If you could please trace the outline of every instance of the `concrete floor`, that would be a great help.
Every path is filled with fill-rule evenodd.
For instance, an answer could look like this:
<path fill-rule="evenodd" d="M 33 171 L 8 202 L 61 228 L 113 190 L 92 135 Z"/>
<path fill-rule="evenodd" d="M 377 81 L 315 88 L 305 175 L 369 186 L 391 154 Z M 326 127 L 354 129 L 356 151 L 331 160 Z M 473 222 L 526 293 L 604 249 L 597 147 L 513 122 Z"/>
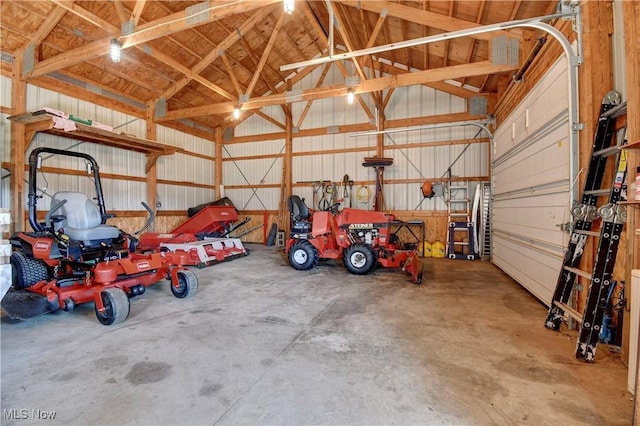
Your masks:
<path fill-rule="evenodd" d="M 370 276 L 351 276 L 340 263 L 324 262 L 312 271 L 298 272 L 289 266 L 281 250 L 252 245 L 250 256 L 196 271 L 200 285 L 196 296 L 182 300 L 172 297 L 166 281 L 149 288 L 144 296 L 132 300 L 129 319 L 110 328 L 98 324 L 91 304 L 79 306 L 73 313 L 60 312 L 16 323 L 3 316 L 1 324 L 1 381 L 2 424 L 61 424 L 104 425 L 323 424 L 537 424 L 631 424 L 632 400 L 626 389 L 626 368 L 607 346 L 600 345 L 596 364 L 585 364 L 574 359 L 575 333 L 545 330 L 546 309 L 489 262 L 425 259 L 424 285 L 415 287 L 402 272 L 378 269 Z M 50 416 L 53 411 L 56 418 L 40 421 L 36 416 Z"/>

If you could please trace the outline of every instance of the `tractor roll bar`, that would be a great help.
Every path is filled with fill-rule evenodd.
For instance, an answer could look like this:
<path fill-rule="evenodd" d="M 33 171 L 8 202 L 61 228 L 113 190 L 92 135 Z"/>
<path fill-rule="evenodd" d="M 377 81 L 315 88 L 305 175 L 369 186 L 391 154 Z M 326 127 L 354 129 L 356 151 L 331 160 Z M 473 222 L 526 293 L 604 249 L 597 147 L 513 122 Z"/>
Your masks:
<path fill-rule="evenodd" d="M 94 158 L 87 154 L 45 147 L 40 147 L 35 149 L 30 153 L 29 160 L 29 180 L 28 185 L 29 189 L 28 198 L 29 222 L 32 228 L 37 232 L 41 232 L 46 229 L 38 223 L 36 214 L 37 200 L 37 167 L 39 154 L 48 153 L 55 155 L 60 155 L 81 158 L 90 163 L 93 170 L 95 187 L 97 196 L 98 205 L 101 215 L 103 224 L 105 223 L 107 216 L 104 202 L 103 193 L 99 172 L 99 168 L 98 164 Z"/>

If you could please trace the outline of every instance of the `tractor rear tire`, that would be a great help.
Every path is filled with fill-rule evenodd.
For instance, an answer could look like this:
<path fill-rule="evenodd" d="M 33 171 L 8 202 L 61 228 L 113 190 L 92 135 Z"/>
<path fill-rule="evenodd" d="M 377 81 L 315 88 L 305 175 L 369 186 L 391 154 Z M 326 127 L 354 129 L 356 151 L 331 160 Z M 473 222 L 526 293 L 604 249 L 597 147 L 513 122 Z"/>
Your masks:
<path fill-rule="evenodd" d="M 186 298 L 192 296 L 197 291 L 198 285 L 198 280 L 196 274 L 189 270 L 182 270 L 177 273 L 178 281 L 178 289 L 171 283 L 171 290 L 173 295 L 177 298 Z"/>
<path fill-rule="evenodd" d="M 10 257 L 10 262 L 12 266 L 12 281 L 13 287 L 17 290 L 21 290 L 25 288 L 30 287 L 39 282 L 44 280 L 48 280 L 49 276 L 46 264 L 42 260 L 29 257 L 22 252 L 14 252 Z"/>
<path fill-rule="evenodd" d="M 297 270 L 308 270 L 317 266 L 319 258 L 318 251 L 308 240 L 300 240 L 294 243 L 289 252 L 288 257 L 289 262 L 292 267 Z"/>
<path fill-rule="evenodd" d="M 370 246 L 361 243 L 357 243 L 348 247 L 344 252 L 343 259 L 345 266 L 350 273 L 357 275 L 366 275 L 373 271 L 376 265 L 376 257 Z"/>
<path fill-rule="evenodd" d="M 102 314 L 98 310 L 96 306 L 95 310 L 96 316 L 99 322 L 104 325 L 113 325 L 124 321 L 128 317 L 130 310 L 130 302 L 126 293 L 122 289 L 115 287 L 104 289 L 100 294 L 105 310 Z"/>

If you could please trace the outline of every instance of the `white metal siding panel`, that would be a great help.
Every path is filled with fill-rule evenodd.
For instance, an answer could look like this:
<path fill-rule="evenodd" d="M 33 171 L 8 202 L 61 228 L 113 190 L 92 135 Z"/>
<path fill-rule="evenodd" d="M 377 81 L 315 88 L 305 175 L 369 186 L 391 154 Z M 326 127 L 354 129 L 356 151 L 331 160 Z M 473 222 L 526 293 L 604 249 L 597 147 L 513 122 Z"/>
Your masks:
<path fill-rule="evenodd" d="M 0 105 L 10 108 L 12 107 L 12 79 L 4 76 L 0 76 Z"/>
<path fill-rule="evenodd" d="M 495 133 L 494 157 L 492 178 L 493 182 L 492 261 L 544 303 L 550 302 L 562 261 L 567 235 L 560 230 L 558 225 L 570 220 L 570 184 L 568 130 L 568 111 L 566 61 L 560 58 Z"/>
<path fill-rule="evenodd" d="M 55 108 L 84 118 L 88 118 L 113 127 L 115 132 L 121 132 L 142 138 L 146 138 L 146 124 L 144 120 L 48 90 L 27 85 L 27 110 L 32 111 L 47 107 Z M 41 146 L 84 152 L 94 157 L 100 166 L 100 172 L 127 176 L 145 177 L 146 158 L 144 154 L 97 144 L 83 143 L 76 140 L 38 133 L 26 154 L 27 159 L 31 149 Z M 185 181 L 214 185 L 215 166 L 213 161 L 183 154 L 176 154 L 171 156 L 161 156 L 157 164 L 158 179 Z M 141 201 L 146 201 L 146 183 L 128 180 L 103 179 L 103 187 L 107 209 L 113 210 L 142 210 Z M 181 210 L 211 200 L 215 197 L 213 189 L 159 184 L 158 189 L 158 196 L 163 209 Z M 157 141 L 209 156 L 215 155 L 215 147 L 213 143 L 163 126 L 158 126 Z M 84 177 L 46 174 L 50 187 L 48 194 L 58 190 L 70 190 L 87 191 L 93 189 Z M 80 168 L 81 160 L 61 157 L 55 157 L 44 163 L 47 166 L 74 169 Z M 49 198 L 45 196 L 39 206 L 42 210 L 49 208 Z"/>

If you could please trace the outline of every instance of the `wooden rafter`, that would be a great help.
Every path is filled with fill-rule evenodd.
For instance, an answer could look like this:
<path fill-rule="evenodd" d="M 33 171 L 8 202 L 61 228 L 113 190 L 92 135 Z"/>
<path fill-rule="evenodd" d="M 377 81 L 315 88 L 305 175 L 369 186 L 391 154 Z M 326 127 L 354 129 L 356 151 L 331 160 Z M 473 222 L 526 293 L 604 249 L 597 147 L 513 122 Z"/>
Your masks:
<path fill-rule="evenodd" d="M 273 31 L 271 35 L 267 44 L 264 49 L 259 62 L 248 87 L 246 93 L 249 97 L 251 95 L 255 87 L 257 80 L 263 69 L 275 43 L 276 39 L 279 34 L 282 27 L 283 19 L 285 14 L 282 10 L 276 23 Z"/>
<path fill-rule="evenodd" d="M 137 0 L 133 10 L 131 16 L 130 20 L 133 21 L 134 25 L 137 25 L 140 19 L 141 15 L 146 3 L 146 0 Z"/>
<path fill-rule="evenodd" d="M 378 14 L 386 11 L 390 16 L 411 22 L 445 31 L 454 31 L 473 28 L 478 25 L 468 21 L 409 6 L 402 5 L 398 3 L 375 1 L 345 0 L 334 0 L 338 2 L 353 7 L 359 7 Z M 490 34 L 479 34 L 470 36 L 481 40 L 489 40 L 497 35 L 507 35 L 506 31 L 497 31 Z M 520 33 L 516 31 L 508 33 L 512 37 Z"/>
<path fill-rule="evenodd" d="M 221 87 L 208 80 L 199 74 L 196 73 L 176 60 L 162 52 L 147 45 L 143 51 L 152 53 L 149 54 L 155 59 L 163 63 L 180 72 L 192 80 L 196 81 L 205 87 L 218 94 L 228 99 L 234 99 L 233 95 L 225 90 Z"/>
<path fill-rule="evenodd" d="M 123 2 L 119 1 L 114 1 L 113 4 L 120 23 L 121 24 L 127 22 L 128 18 L 128 14 L 126 9 L 124 6 Z"/>
<path fill-rule="evenodd" d="M 470 48 L 468 53 L 466 63 L 471 62 L 475 50 L 478 42 L 475 38 L 470 41 Z M 475 22 L 479 25 L 482 20 L 484 13 L 485 6 L 486 4 L 486 0 L 482 0 L 480 3 L 479 10 Z M 466 82 L 466 78 L 463 78 L 461 82 L 461 86 L 465 87 L 464 86 Z"/>
<path fill-rule="evenodd" d="M 314 100 L 309 100 L 305 106 L 304 110 L 302 112 L 298 121 L 295 125 L 295 127 L 300 128 Z M 321 87 L 332 64 L 331 63 L 327 63 L 324 68 L 317 82 L 316 87 Z"/>
<path fill-rule="evenodd" d="M 479 75 L 508 72 L 515 70 L 519 66 L 506 65 L 495 65 L 488 61 L 472 63 L 402 74 L 396 76 L 384 77 L 362 81 L 355 91 L 359 94 L 426 83 Z M 166 121 L 213 114 L 222 114 L 231 112 L 235 105 L 231 102 L 212 104 L 178 110 L 169 111 L 160 121 Z M 344 85 L 333 85 L 325 87 L 303 90 L 299 96 L 299 101 L 314 100 L 346 95 L 348 88 Z M 291 100 L 282 94 L 272 94 L 253 99 L 243 104 L 243 109 L 258 109 L 268 106 L 284 104 Z"/>
<path fill-rule="evenodd" d="M 27 48 L 29 44 L 33 44 L 34 46 L 38 46 L 49 34 L 58 23 L 64 15 L 66 13 L 66 9 L 59 7 L 55 7 L 51 14 L 48 17 L 38 28 L 33 35 L 29 37 L 29 41 L 23 47 L 23 49 Z"/>
<path fill-rule="evenodd" d="M 444 54 L 443 61 L 443 66 L 447 66 L 449 57 L 451 39 L 447 39 L 445 42 Z M 455 2 L 454 0 L 450 0 L 449 3 L 448 17 L 452 17 L 454 12 L 455 6 Z"/>
<path fill-rule="evenodd" d="M 112 34 L 114 33 L 113 29 L 115 28 L 117 33 L 119 32 L 119 28 L 102 18 L 90 12 L 76 4 L 72 1 L 66 0 L 50 0 L 51 2 L 64 9 L 78 16 L 96 26 L 96 27 L 104 29 L 108 31 Z"/>
<path fill-rule="evenodd" d="M 521 3 L 522 0 L 517 0 L 517 3 L 516 1 L 509 17 L 509 20 L 514 20 L 517 15 L 517 13 L 520 7 Z M 491 76 L 491 75 L 487 74 L 484 78 L 482 83 L 481 84 L 480 88 L 481 92 L 485 91 L 485 88 L 488 81 Z"/>
<path fill-rule="evenodd" d="M 137 46 L 145 53 L 153 52 L 150 55 L 155 59 L 182 73 L 189 78 L 196 81 L 205 87 L 222 96 L 228 99 L 233 99 L 233 95 L 222 88 L 196 73 L 164 53 L 147 45 L 142 46 Z M 98 26 L 104 30 L 113 34 L 117 33 L 119 29 L 105 20 L 82 8 L 68 1 L 58 0 L 52 0 L 61 7 Z"/>
<path fill-rule="evenodd" d="M 188 23 L 186 10 L 146 23 L 137 28 L 135 33 L 119 38 L 124 48 L 132 47 L 171 34 L 198 26 L 217 21 L 231 15 L 243 13 L 274 3 L 280 0 L 257 0 L 253 1 L 227 5 L 211 11 L 207 19 L 203 19 L 194 24 Z M 109 50 L 109 45 L 112 35 L 104 39 L 95 41 L 38 63 L 29 75 L 30 78 L 34 78 L 107 54 Z M 109 26 L 113 26 L 102 19 Z"/>
<path fill-rule="evenodd" d="M 240 96 L 243 92 L 243 91 L 239 83 L 227 56 L 223 51 L 221 55 L 220 53 L 220 58 L 221 58 L 234 87 L 238 96 Z"/>
<path fill-rule="evenodd" d="M 359 38 L 355 35 L 359 32 L 354 30 L 353 25 L 349 17 L 349 15 L 342 10 L 342 6 L 337 3 L 334 7 L 334 15 L 337 22 L 338 29 L 344 41 L 348 51 L 356 50 L 359 46 L 355 44 L 354 39 Z M 356 71 L 362 80 L 366 80 L 367 77 L 362 66 L 357 58 L 352 58 Z M 381 102 L 381 98 L 380 94 L 372 91 L 371 96 L 374 103 L 378 104 Z M 362 46 L 363 42 L 359 44 Z"/>
<path fill-rule="evenodd" d="M 309 6 L 305 3 L 302 4 L 304 12 L 308 22 L 310 22 L 314 30 L 318 36 L 326 44 L 328 44 L 328 38 L 324 31 L 316 19 L 314 15 Z M 373 114 L 364 101 L 360 96 L 356 95 L 357 100 L 369 118 L 373 120 Z M 342 62 L 336 62 L 336 65 L 344 77 L 350 76 L 346 68 Z"/>
<path fill-rule="evenodd" d="M 218 44 L 217 48 L 212 49 L 210 53 L 206 55 L 203 59 L 190 69 L 195 74 L 199 74 L 219 57 L 222 52 L 224 52 L 240 39 L 243 33 L 246 33 L 265 17 L 271 9 L 267 7 L 259 10 L 255 13 L 247 20 L 235 31 L 229 32 L 229 34 L 223 41 Z M 167 88 L 160 97 L 167 99 L 171 98 L 189 83 L 193 79 L 185 75 L 185 76 Z"/>

